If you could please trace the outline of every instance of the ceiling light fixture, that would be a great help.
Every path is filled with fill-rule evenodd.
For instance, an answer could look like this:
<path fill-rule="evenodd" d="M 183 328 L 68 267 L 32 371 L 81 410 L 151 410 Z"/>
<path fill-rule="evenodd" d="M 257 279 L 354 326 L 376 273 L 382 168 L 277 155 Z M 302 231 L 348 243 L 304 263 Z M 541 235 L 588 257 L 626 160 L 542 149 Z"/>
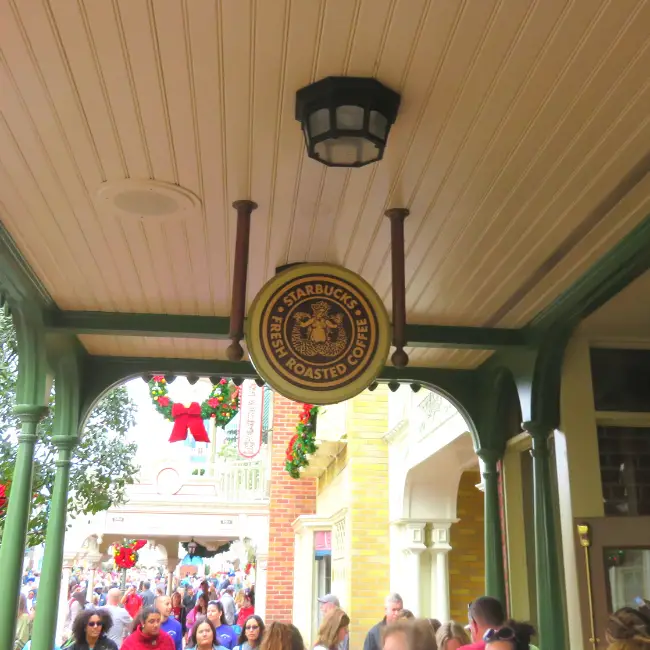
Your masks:
<path fill-rule="evenodd" d="M 302 124 L 308 156 L 328 166 L 339 167 L 360 167 L 382 159 L 389 132 L 396 118 L 400 103 L 400 95 L 373 78 L 345 77 L 328 77 L 298 90 L 296 97 L 296 119 Z"/>

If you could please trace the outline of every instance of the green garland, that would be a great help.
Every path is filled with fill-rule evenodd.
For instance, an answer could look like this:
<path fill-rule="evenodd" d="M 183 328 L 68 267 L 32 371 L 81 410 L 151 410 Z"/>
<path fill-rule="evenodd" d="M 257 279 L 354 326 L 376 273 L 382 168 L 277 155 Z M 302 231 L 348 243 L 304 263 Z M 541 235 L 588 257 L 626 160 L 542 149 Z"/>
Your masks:
<path fill-rule="evenodd" d="M 308 456 L 314 454 L 318 447 L 315 441 L 316 435 L 316 418 L 320 407 L 309 404 L 304 404 L 295 433 L 287 446 L 286 455 L 285 469 L 293 479 L 300 479 L 300 469 L 309 466 Z"/>
<path fill-rule="evenodd" d="M 203 420 L 215 419 L 217 427 L 225 427 L 239 411 L 239 399 L 240 389 L 226 379 L 222 379 L 214 385 L 208 399 L 201 403 L 201 416 Z M 173 421 L 172 410 L 174 403 L 168 396 L 168 385 L 164 375 L 153 375 L 148 383 L 150 395 L 155 409 L 169 421 Z"/>

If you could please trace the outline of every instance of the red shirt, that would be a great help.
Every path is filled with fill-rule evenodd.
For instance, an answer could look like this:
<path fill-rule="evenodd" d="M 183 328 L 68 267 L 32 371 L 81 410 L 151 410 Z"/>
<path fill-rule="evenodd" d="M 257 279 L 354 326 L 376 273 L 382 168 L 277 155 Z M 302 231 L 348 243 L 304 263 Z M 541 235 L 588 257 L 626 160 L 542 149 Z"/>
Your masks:
<path fill-rule="evenodd" d="M 485 641 L 481 640 L 481 641 L 466 645 L 460 647 L 459 650 L 485 650 L 487 645 Z"/>
<path fill-rule="evenodd" d="M 145 635 L 142 632 L 141 627 L 138 628 L 122 642 L 121 650 L 149 650 L 154 647 L 157 650 L 175 650 L 174 640 L 166 633 L 161 629 L 158 635 L 154 637 Z"/>
<path fill-rule="evenodd" d="M 137 593 L 134 593 L 127 595 L 124 605 L 127 611 L 132 618 L 135 618 L 138 613 L 142 607 L 143 601 L 141 597 Z"/>
<path fill-rule="evenodd" d="M 248 617 L 254 614 L 254 609 L 253 605 L 248 607 L 243 607 L 240 611 L 237 619 L 236 624 L 243 627 L 245 622 Z"/>

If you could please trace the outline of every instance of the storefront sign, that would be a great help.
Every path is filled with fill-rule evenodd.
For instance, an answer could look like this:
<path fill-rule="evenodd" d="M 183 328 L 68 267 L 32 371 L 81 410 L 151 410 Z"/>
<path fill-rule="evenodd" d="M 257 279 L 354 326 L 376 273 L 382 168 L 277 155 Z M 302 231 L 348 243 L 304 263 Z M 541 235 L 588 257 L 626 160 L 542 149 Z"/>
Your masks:
<path fill-rule="evenodd" d="M 314 534 L 314 551 L 332 551 L 331 538 L 331 531 L 316 531 Z"/>
<path fill-rule="evenodd" d="M 256 369 L 269 385 L 285 396 L 296 401 L 315 404 L 329 404 L 344 401 L 363 391 L 374 381 L 386 361 L 390 344 L 390 323 L 383 303 L 374 290 L 358 275 L 341 267 L 324 264 L 300 264 L 281 272 L 265 285 L 255 299 L 248 313 L 246 340 L 251 359 Z"/>
<path fill-rule="evenodd" d="M 263 410 L 264 388 L 259 386 L 253 381 L 246 381 L 242 386 L 242 392 L 240 398 L 240 405 L 238 439 L 238 451 L 241 456 L 247 458 L 254 458 L 259 452 L 261 447 Z"/>

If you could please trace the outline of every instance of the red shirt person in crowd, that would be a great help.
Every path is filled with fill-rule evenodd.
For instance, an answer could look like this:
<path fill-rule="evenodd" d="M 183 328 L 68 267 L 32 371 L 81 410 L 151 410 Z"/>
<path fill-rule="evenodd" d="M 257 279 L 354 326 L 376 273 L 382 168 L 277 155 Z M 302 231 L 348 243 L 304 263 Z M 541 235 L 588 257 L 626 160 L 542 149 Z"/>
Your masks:
<path fill-rule="evenodd" d="M 161 629 L 162 618 L 160 613 L 152 607 L 146 607 L 141 610 L 137 620 L 137 626 L 134 632 L 125 639 L 120 650 L 150 650 L 154 648 L 157 650 L 175 650 L 174 642 L 171 637 Z"/>
<path fill-rule="evenodd" d="M 254 605 L 253 601 L 253 597 L 250 590 L 246 589 L 244 593 L 244 601 L 242 606 L 239 612 L 236 624 L 243 628 L 245 621 L 251 616 L 255 613 Z"/>
<path fill-rule="evenodd" d="M 131 585 L 121 601 L 130 616 L 135 619 L 143 605 L 143 601 L 140 595 L 137 594 L 135 585 Z"/>

